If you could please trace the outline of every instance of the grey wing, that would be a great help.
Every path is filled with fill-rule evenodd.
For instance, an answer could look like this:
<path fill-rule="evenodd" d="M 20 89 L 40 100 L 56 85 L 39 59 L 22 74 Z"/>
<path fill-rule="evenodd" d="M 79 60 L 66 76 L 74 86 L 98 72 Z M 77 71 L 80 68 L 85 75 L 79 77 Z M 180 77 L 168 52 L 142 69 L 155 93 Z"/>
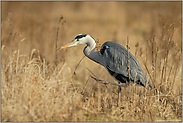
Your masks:
<path fill-rule="evenodd" d="M 116 73 L 116 79 L 121 82 L 129 81 L 128 78 L 128 70 L 127 65 L 128 67 L 127 53 L 127 49 L 125 48 L 121 45 L 115 42 L 107 41 L 109 42 L 105 42 L 102 46 L 103 47 L 100 52 L 101 52 L 103 58 L 105 62 L 105 66 L 109 73 L 112 74 Z M 130 72 L 130 79 L 140 85 L 145 86 L 145 80 L 146 76 L 142 69 L 141 65 L 139 63 L 135 57 L 129 52 L 129 56 Z"/>

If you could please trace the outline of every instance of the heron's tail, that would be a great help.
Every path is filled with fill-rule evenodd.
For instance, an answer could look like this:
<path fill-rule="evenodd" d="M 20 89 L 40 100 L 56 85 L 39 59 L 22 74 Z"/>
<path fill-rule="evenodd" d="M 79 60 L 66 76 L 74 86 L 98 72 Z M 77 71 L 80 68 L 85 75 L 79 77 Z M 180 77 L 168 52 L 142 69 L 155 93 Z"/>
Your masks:
<path fill-rule="evenodd" d="M 143 71 L 138 71 L 137 73 L 139 74 L 136 74 L 136 79 L 135 79 L 137 84 L 139 84 L 145 87 L 146 89 L 151 90 L 153 86 L 152 85 L 148 78 Z"/>

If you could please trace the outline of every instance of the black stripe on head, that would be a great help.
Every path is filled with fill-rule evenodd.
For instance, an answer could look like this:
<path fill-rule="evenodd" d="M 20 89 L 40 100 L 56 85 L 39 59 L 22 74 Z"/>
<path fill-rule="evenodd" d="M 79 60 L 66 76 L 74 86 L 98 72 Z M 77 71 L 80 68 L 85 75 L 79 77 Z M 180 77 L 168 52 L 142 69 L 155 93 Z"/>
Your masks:
<path fill-rule="evenodd" d="M 78 35 L 74 38 L 76 39 L 79 39 L 83 37 L 86 37 L 86 34 L 80 34 L 82 35 Z"/>

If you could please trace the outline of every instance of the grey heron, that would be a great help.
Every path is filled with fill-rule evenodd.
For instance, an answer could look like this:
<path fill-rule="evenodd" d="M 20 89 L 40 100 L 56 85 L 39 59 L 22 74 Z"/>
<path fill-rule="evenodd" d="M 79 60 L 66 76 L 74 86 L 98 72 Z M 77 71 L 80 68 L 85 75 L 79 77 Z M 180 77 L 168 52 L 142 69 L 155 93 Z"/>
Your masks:
<path fill-rule="evenodd" d="M 58 50 L 63 49 L 69 47 L 76 46 L 82 44 L 87 44 L 83 51 L 86 56 L 90 59 L 98 63 L 106 68 L 109 73 L 119 84 L 129 82 L 128 71 L 128 61 L 126 55 L 127 57 L 127 49 L 118 43 L 112 41 L 108 41 L 103 44 L 99 52 L 97 51 L 95 51 L 96 45 L 94 38 L 87 34 L 79 34 L 70 42 L 59 48 Z M 130 81 L 134 82 L 139 85 L 146 87 L 147 89 L 151 89 L 152 87 L 152 85 L 148 78 L 143 71 L 141 66 L 140 64 L 134 56 L 129 52 L 129 57 L 130 77 Z M 121 91 L 121 87 L 119 85 L 118 92 L 118 103 L 119 101 L 119 92 Z M 148 83 L 147 85 L 145 84 Z"/>

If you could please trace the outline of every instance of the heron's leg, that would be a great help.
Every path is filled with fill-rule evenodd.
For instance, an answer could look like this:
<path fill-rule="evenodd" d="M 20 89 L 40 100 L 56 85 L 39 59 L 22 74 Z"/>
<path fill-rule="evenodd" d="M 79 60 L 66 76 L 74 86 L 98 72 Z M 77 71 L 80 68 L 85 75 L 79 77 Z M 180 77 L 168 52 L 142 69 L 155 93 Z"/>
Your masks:
<path fill-rule="evenodd" d="M 98 82 L 101 82 L 107 84 L 119 85 L 117 86 L 119 86 L 118 91 L 118 97 L 117 102 L 117 106 L 119 106 L 119 102 L 120 96 L 119 98 L 120 95 L 119 94 L 121 91 L 121 86 L 124 87 L 126 87 L 126 85 L 119 84 L 121 83 L 119 81 L 118 84 L 116 83 L 112 83 L 107 81 L 101 80 L 92 76 L 90 76 Z M 107 87 L 107 86 L 106 85 L 106 87 Z"/>
<path fill-rule="evenodd" d="M 119 103 L 120 99 L 119 101 L 120 97 L 121 87 L 119 85 L 118 92 L 118 96 L 117 105 L 119 108 Z"/>

